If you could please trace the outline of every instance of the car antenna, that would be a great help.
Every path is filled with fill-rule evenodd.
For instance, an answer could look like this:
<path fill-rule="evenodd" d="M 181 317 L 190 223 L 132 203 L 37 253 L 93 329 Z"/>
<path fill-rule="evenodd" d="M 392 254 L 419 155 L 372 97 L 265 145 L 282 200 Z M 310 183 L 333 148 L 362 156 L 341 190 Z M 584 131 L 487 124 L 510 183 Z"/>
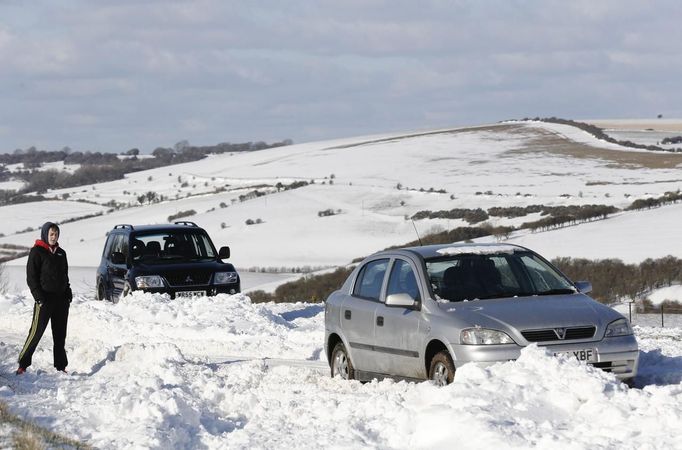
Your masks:
<path fill-rule="evenodd" d="M 418 239 L 419 245 L 419 246 L 423 246 L 422 242 L 420 237 L 413 219 L 411 219 L 411 221 Z"/>

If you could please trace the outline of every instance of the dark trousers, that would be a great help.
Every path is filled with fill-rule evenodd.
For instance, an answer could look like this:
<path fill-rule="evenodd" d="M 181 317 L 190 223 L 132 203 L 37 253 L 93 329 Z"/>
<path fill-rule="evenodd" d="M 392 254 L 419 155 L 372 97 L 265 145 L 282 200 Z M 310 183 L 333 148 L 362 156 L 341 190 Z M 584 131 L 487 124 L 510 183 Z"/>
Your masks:
<path fill-rule="evenodd" d="M 26 368 L 31 365 L 33 354 L 49 322 L 51 323 L 52 334 L 54 343 L 53 350 L 53 357 L 54 367 L 58 370 L 63 370 L 68 366 L 68 361 L 65 349 L 65 345 L 69 308 L 69 302 L 65 301 L 57 301 L 53 302 L 46 302 L 42 304 L 35 304 L 31 326 L 26 342 L 19 356 L 19 367 Z"/>

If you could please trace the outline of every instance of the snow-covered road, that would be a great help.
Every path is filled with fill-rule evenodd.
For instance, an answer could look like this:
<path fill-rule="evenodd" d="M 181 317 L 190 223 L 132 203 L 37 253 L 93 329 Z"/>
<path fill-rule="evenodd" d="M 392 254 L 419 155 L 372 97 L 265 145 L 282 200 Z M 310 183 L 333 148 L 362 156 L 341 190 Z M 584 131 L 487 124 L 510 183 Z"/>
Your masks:
<path fill-rule="evenodd" d="M 682 448 L 682 328 L 635 327 L 642 351 L 636 389 L 629 389 L 604 372 L 572 361 L 549 357 L 537 346 L 526 349 L 519 360 L 486 368 L 468 365 L 458 369 L 455 383 L 443 389 L 430 384 L 387 381 L 363 383 L 330 379 L 323 351 L 324 311 L 322 304 L 252 304 L 246 295 L 170 300 L 162 296 L 137 293 L 116 304 L 94 301 L 79 295 L 72 304 L 67 346 L 70 362 L 68 375 L 55 372 L 51 365 L 51 339 L 48 332 L 35 355 L 33 364 L 25 376 L 13 376 L 18 354 L 29 325 L 32 303 L 26 292 L 0 296 L 0 397 L 13 411 L 55 431 L 82 440 L 98 448 L 491 448 Z"/>

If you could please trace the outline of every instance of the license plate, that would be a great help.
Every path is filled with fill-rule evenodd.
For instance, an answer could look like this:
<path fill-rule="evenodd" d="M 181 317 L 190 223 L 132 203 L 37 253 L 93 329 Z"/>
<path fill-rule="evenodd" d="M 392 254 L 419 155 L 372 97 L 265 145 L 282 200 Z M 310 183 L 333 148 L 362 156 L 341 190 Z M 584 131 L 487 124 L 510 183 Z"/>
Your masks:
<path fill-rule="evenodd" d="M 206 295 L 206 291 L 179 291 L 175 293 L 176 297 L 199 297 L 204 296 Z"/>
<path fill-rule="evenodd" d="M 595 349 L 580 349 L 576 350 L 561 352 L 555 352 L 554 356 L 563 355 L 569 358 L 574 358 L 579 361 L 588 362 L 596 362 L 597 355 Z"/>

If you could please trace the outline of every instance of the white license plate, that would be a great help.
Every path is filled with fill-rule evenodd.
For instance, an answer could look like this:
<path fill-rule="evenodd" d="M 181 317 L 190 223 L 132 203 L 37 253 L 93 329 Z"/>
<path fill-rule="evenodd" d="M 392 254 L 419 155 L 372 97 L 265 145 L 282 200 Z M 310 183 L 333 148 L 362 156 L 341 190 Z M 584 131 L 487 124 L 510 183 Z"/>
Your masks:
<path fill-rule="evenodd" d="M 206 291 L 179 291 L 175 293 L 176 297 L 199 297 L 204 296 L 206 295 Z"/>
<path fill-rule="evenodd" d="M 597 358 L 597 354 L 595 349 L 580 349 L 576 350 L 561 352 L 554 352 L 555 356 L 563 355 L 569 358 L 574 358 L 579 361 L 588 362 L 596 362 Z"/>

